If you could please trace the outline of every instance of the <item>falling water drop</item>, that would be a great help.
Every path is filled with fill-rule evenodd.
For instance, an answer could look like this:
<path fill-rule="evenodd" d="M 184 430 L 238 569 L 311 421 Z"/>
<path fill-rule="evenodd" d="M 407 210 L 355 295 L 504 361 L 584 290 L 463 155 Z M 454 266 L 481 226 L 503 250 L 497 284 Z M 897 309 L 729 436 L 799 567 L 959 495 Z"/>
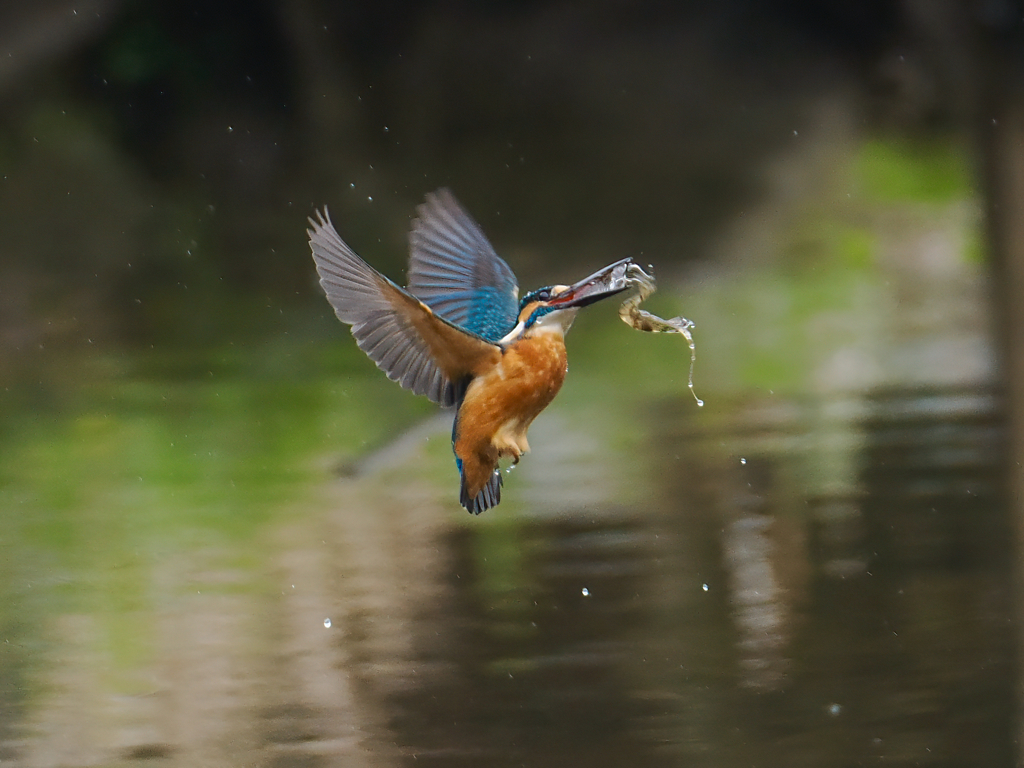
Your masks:
<path fill-rule="evenodd" d="M 329 628 L 332 626 L 332 622 L 330 618 L 329 617 L 324 619 L 323 624 L 325 628 Z"/>
<path fill-rule="evenodd" d="M 690 363 L 688 375 L 688 387 L 695 400 L 698 407 L 704 407 L 704 401 L 697 396 L 694 390 L 693 376 L 696 358 L 695 346 L 695 342 L 692 336 L 691 331 L 695 328 L 695 324 L 691 321 L 682 319 L 682 324 L 679 331 L 685 338 L 688 344 L 691 353 L 690 358 Z"/>
<path fill-rule="evenodd" d="M 581 590 L 583 596 L 586 597 L 590 595 L 589 589 L 585 587 Z"/>

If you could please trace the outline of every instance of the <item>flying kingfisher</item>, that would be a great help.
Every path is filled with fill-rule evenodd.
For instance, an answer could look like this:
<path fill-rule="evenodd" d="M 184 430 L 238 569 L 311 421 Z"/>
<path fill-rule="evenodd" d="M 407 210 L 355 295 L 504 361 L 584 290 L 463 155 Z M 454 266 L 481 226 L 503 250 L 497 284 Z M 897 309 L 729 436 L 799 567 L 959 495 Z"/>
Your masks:
<path fill-rule="evenodd" d="M 579 308 L 624 291 L 629 285 L 626 275 L 629 258 L 617 262 L 570 286 L 556 285 L 534 290 L 519 299 L 515 275 L 490 245 L 478 224 L 465 212 L 447 188 L 427 195 L 411 228 L 408 286 L 403 289 L 362 260 L 336 233 L 326 208 L 309 219 L 310 246 L 322 286 L 338 318 L 349 325 L 359 347 L 393 380 L 443 406 L 456 406 L 452 442 L 461 479 L 460 503 L 474 515 L 499 504 L 502 481 L 498 460 L 509 456 L 515 463 L 528 450 L 527 429 L 538 414 L 552 401 L 562 385 L 568 368 L 564 338 Z"/>

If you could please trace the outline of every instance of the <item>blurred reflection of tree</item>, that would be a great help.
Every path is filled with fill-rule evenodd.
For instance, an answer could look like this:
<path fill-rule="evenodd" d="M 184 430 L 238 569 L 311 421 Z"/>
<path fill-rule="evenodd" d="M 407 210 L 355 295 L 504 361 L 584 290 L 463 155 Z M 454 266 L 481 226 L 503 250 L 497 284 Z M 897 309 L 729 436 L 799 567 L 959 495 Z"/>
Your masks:
<path fill-rule="evenodd" d="M 995 329 L 1001 352 L 1002 381 L 1007 397 L 1009 449 L 1006 453 L 1007 490 L 1012 515 L 1017 527 L 1016 544 L 1016 615 L 1019 623 L 1022 613 L 1022 585 L 1024 581 L 1024 560 L 1019 553 L 1024 538 L 1024 303 L 1020 300 L 1024 292 L 1024 61 L 1020 25 L 1021 13 L 1020 2 L 990 3 L 990 15 L 976 29 L 975 49 L 978 53 L 975 123 L 982 165 L 982 182 L 985 190 L 989 243 L 991 249 Z M 1024 681 L 1017 679 L 1018 712 Z M 1024 721 L 1016 723 L 1019 744 Z M 1018 637 L 1018 660 L 1021 641 Z M 1018 747 L 1017 762 L 1021 760 Z"/>

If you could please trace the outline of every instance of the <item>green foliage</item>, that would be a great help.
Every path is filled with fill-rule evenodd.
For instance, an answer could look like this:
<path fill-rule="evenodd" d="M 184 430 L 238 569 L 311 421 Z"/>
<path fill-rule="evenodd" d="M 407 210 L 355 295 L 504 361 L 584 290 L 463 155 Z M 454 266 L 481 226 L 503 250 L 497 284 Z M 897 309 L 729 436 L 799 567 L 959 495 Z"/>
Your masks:
<path fill-rule="evenodd" d="M 969 196 L 972 191 L 972 180 L 968 160 L 960 146 L 942 141 L 879 139 L 865 142 L 855 162 L 855 172 L 865 195 L 870 201 L 886 203 L 899 202 L 946 203 Z"/>
<path fill-rule="evenodd" d="M 120 25 L 116 33 L 109 38 L 103 54 L 104 73 L 112 80 L 131 85 L 142 83 L 167 74 L 170 70 L 186 65 L 189 60 L 188 53 L 176 45 L 153 18 L 143 18 L 134 23 Z"/>

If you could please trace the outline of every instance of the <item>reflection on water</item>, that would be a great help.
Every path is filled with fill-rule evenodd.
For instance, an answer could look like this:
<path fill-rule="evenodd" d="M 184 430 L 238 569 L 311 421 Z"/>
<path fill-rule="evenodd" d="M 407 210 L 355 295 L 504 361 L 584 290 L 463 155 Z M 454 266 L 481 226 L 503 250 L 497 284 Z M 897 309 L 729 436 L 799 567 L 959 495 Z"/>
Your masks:
<path fill-rule="evenodd" d="M 992 397 L 972 390 L 879 392 L 861 402 L 782 404 L 783 417 L 761 404 L 738 411 L 730 434 L 706 433 L 687 456 L 693 472 L 675 489 L 681 499 L 687 487 L 699 486 L 715 511 L 720 529 L 703 531 L 708 547 L 717 536 L 726 577 L 729 643 L 736 653 L 728 672 L 738 684 L 728 693 L 731 713 L 744 712 L 741 721 L 718 723 L 715 752 L 735 755 L 718 763 L 798 765 L 870 763 L 984 765 L 1011 764 L 1010 717 L 1013 701 L 1010 612 L 1009 519 L 998 493 L 1000 435 Z M 823 460 L 821 444 L 848 445 L 860 444 L 844 461 Z M 761 454 L 731 463 L 734 447 L 762 444 Z M 824 408 L 835 416 L 828 427 L 820 416 Z M 835 468 L 830 478 L 821 467 Z"/>
<path fill-rule="evenodd" d="M 630 466 L 620 451 L 587 456 L 586 463 L 612 489 L 632 477 L 637 486 L 616 496 L 552 495 L 546 471 L 516 473 L 506 513 L 472 520 L 452 508 L 452 487 L 427 478 L 447 477 L 447 423 L 428 421 L 392 463 L 362 466 L 327 484 L 326 497 L 292 504 L 237 539 L 215 534 L 207 518 L 184 519 L 178 543 L 141 532 L 154 499 L 124 483 L 79 486 L 93 494 L 74 514 L 91 515 L 106 537 L 69 532 L 89 553 L 76 563 L 34 528 L 7 529 L 3 541 L 7 593 L 0 669 L 3 715 L 0 758 L 14 765 L 110 765 L 154 761 L 176 765 L 646 765 L 1010 765 L 1013 700 L 1009 524 L 997 487 L 1001 435 L 992 395 L 975 390 L 884 390 L 859 399 L 738 401 L 710 419 L 682 400 L 647 413 L 649 455 L 662 456 L 660 467 Z M 4 504 L 31 510 L 33 490 L 7 481 Z M 110 427 L 85 426 L 91 447 L 117 440 Z M 121 530 L 111 529 L 102 505 L 119 510 Z"/>

